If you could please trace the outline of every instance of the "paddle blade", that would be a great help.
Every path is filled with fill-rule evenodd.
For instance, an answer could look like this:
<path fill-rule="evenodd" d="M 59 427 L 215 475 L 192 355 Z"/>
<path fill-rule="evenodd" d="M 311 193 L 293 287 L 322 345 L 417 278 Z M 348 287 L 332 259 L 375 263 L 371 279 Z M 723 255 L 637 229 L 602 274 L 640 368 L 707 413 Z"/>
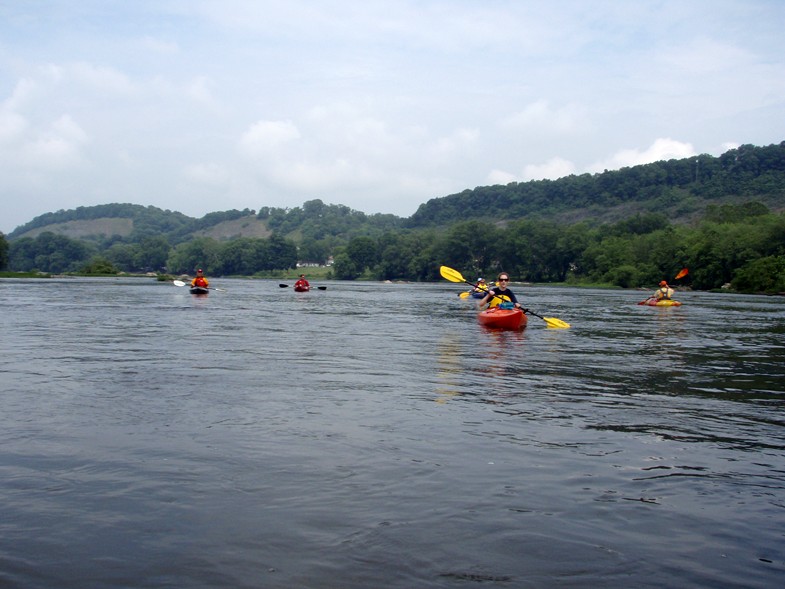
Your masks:
<path fill-rule="evenodd" d="M 451 268 L 444 266 L 440 266 L 440 272 L 441 276 L 449 281 L 454 282 L 461 282 L 459 283 L 467 282 L 461 274 L 457 271 Z"/>
<path fill-rule="evenodd" d="M 466 291 L 467 292 L 463 292 L 459 293 L 459 297 L 462 299 L 468 298 L 471 294 L 470 292 Z"/>
<path fill-rule="evenodd" d="M 186 285 L 185 282 L 178 280 L 173 280 L 173 283 L 175 286 L 182 287 Z"/>
<path fill-rule="evenodd" d="M 544 320 L 549 328 L 567 328 L 571 327 L 570 324 L 557 318 L 549 317 L 543 317 Z"/>
<path fill-rule="evenodd" d="M 281 284 L 283 283 L 279 284 L 279 287 L 282 288 L 286 288 L 289 286 L 286 284 Z"/>
<path fill-rule="evenodd" d="M 687 275 L 689 271 L 688 268 L 684 267 L 675 277 L 676 281 L 677 280 Z"/>
<path fill-rule="evenodd" d="M 327 287 L 325 286 L 317 286 L 317 289 L 320 290 L 327 290 Z"/>

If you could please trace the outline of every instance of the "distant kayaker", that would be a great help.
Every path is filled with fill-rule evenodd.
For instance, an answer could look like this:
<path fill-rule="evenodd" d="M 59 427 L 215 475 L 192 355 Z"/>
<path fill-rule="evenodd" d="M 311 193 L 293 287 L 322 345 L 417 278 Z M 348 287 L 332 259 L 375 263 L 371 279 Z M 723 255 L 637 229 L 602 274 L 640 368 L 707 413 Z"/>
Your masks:
<path fill-rule="evenodd" d="M 657 300 L 671 300 L 674 293 L 674 289 L 670 288 L 668 284 L 664 279 L 659 283 L 659 287 L 650 298 L 653 298 Z"/>
<path fill-rule="evenodd" d="M 201 268 L 197 270 L 197 274 L 195 278 L 191 282 L 191 287 L 199 287 L 206 288 L 209 286 L 209 282 L 204 275 Z"/>
<path fill-rule="evenodd" d="M 478 303 L 481 307 L 488 303 L 491 306 L 496 306 L 504 302 L 511 303 L 514 308 L 521 308 L 514 293 L 508 289 L 509 277 L 507 273 L 503 272 L 498 275 L 497 282 L 497 286 L 490 288 L 487 295 Z"/>
<path fill-rule="evenodd" d="M 310 290 L 310 284 L 306 279 L 304 274 L 301 274 L 296 282 L 295 281 L 294 288 L 296 290 Z"/>
<path fill-rule="evenodd" d="M 486 293 L 489 289 L 488 285 L 482 277 L 481 277 L 477 279 L 477 284 L 473 288 L 473 292 L 481 292 Z"/>

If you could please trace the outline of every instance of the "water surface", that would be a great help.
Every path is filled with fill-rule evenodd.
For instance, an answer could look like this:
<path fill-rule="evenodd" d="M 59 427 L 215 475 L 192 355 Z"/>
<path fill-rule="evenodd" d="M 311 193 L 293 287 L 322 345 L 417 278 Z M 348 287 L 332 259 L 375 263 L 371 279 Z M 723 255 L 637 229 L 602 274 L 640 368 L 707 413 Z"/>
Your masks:
<path fill-rule="evenodd" d="M 0 304 L 4 316 L 0 368 L 0 587 L 140 587 L 312 588 L 417 587 L 728 587 L 779 587 L 785 575 L 785 368 L 785 316 L 779 298 L 679 292 L 682 308 L 636 306 L 647 293 L 516 286 L 515 291 L 534 312 L 572 323 L 568 330 L 550 329 L 533 315 L 525 332 L 492 332 L 479 327 L 457 284 L 406 285 L 324 282 L 328 290 L 297 294 L 270 281 L 210 280 L 226 291 L 195 298 L 184 289 L 144 279 L 0 280 Z"/>

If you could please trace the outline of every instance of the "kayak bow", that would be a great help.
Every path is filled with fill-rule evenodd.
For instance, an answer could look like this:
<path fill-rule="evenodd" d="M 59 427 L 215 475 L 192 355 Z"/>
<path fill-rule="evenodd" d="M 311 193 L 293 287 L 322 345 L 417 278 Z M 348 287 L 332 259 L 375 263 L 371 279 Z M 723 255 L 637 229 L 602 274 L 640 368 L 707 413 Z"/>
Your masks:
<path fill-rule="evenodd" d="M 527 324 L 527 318 L 523 311 L 517 308 L 511 309 L 502 309 L 499 307 L 494 307 L 481 311 L 478 315 L 478 322 L 485 327 L 497 329 L 507 329 L 511 330 L 524 329 Z"/>

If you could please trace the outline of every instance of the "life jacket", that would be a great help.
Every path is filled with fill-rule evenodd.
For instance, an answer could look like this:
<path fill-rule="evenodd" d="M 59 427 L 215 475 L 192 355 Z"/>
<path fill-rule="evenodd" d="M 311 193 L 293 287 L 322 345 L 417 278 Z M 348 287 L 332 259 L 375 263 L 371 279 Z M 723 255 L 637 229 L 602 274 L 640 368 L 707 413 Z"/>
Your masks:
<path fill-rule="evenodd" d="M 192 286 L 203 287 L 208 287 L 209 283 L 207 279 L 203 277 L 198 276 L 192 280 Z"/>
<path fill-rule="evenodd" d="M 489 302 L 489 308 L 497 307 L 504 303 L 512 303 L 511 299 L 505 295 L 494 295 Z"/>
<path fill-rule="evenodd" d="M 674 290 L 669 287 L 662 287 L 658 289 L 657 300 L 670 300 L 673 294 L 674 294 Z"/>

